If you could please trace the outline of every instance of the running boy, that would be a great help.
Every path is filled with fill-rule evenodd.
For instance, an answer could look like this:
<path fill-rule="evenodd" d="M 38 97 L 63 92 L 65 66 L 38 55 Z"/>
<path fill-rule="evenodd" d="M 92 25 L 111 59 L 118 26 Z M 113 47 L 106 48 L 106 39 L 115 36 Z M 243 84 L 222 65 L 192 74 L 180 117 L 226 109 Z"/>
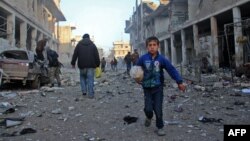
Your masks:
<path fill-rule="evenodd" d="M 185 86 L 181 83 L 183 83 L 183 81 L 181 77 L 175 68 L 164 56 L 160 55 L 158 51 L 159 47 L 159 42 L 158 38 L 153 36 L 154 37 L 150 37 L 146 40 L 146 44 L 148 52 L 144 55 L 140 57 L 137 63 L 137 66 L 141 66 L 144 72 L 144 74 L 142 82 L 136 82 L 141 84 L 143 88 L 144 92 L 144 99 L 145 104 L 144 111 L 146 116 L 145 123 L 145 127 L 149 127 L 151 123 L 151 119 L 153 118 L 153 112 L 155 113 L 156 119 L 156 126 L 158 129 L 156 133 L 160 136 L 164 136 L 165 134 L 164 130 L 163 129 L 164 125 L 163 120 L 162 106 L 163 102 L 163 88 L 164 80 L 163 69 L 164 69 L 168 72 L 172 79 L 174 79 L 178 85 L 178 87 L 181 91 L 185 91 Z"/>

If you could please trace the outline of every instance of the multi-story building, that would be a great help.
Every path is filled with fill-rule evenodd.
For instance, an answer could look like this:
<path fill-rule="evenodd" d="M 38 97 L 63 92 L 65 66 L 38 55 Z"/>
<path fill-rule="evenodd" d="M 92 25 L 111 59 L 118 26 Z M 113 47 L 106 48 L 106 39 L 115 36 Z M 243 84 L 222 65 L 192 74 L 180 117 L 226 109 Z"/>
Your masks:
<path fill-rule="evenodd" d="M 127 53 L 130 52 L 131 52 L 131 47 L 129 42 L 127 41 L 117 41 L 113 42 L 113 49 L 112 51 L 114 56 L 112 57 L 120 58 L 124 58 Z"/>
<path fill-rule="evenodd" d="M 75 37 L 74 39 L 73 33 L 72 31 L 76 29 L 76 27 L 71 25 L 66 25 L 64 26 L 59 26 L 59 40 L 60 44 L 59 53 L 59 57 L 61 62 L 66 64 L 70 62 L 71 60 L 74 49 L 76 42 Z"/>
<path fill-rule="evenodd" d="M 231 1 L 227 0 L 169 0 L 169 2 L 163 3 L 155 10 L 148 15 L 143 17 L 143 24 L 147 28 L 143 27 L 144 32 L 139 31 L 136 27 L 139 22 L 136 20 L 132 20 L 126 21 L 125 33 L 130 33 L 131 43 L 133 47 L 137 45 L 134 41 L 137 37 L 133 35 L 141 34 L 146 37 L 153 35 L 158 37 L 161 42 L 161 53 L 170 58 L 173 64 L 181 64 L 183 65 L 192 64 L 202 57 L 207 57 L 211 65 L 215 67 L 227 67 L 231 65 L 237 66 L 250 61 L 250 45 L 249 41 L 250 37 L 250 28 L 249 24 L 250 18 L 250 14 L 248 10 L 250 7 L 250 0 L 235 0 Z M 135 9 L 139 9 L 138 5 Z M 135 14 L 133 14 L 132 19 Z"/>
<path fill-rule="evenodd" d="M 146 52 L 145 45 L 145 36 L 151 34 L 146 32 L 148 28 L 147 25 L 145 25 L 143 21 L 146 16 L 147 16 L 155 10 L 158 6 L 158 5 L 152 2 L 148 1 L 142 1 L 138 6 L 138 0 L 136 0 L 136 5 L 134 8 L 133 14 L 129 21 L 128 19 L 126 22 L 125 34 L 126 33 L 130 33 L 130 43 L 133 49 L 137 49 L 140 54 L 142 54 Z M 152 31 L 153 33 L 155 32 L 153 31 Z"/>
<path fill-rule="evenodd" d="M 60 9 L 60 0 L 26 0 L 22 1 L 18 0 L 1 0 L 0 3 L 0 47 L 1 49 L 5 48 L 12 47 L 24 48 L 30 50 L 34 50 L 38 41 L 44 38 L 48 38 L 49 44 L 52 48 L 57 50 L 59 46 L 58 37 L 58 32 L 55 27 L 58 22 L 66 20 L 63 14 Z"/>

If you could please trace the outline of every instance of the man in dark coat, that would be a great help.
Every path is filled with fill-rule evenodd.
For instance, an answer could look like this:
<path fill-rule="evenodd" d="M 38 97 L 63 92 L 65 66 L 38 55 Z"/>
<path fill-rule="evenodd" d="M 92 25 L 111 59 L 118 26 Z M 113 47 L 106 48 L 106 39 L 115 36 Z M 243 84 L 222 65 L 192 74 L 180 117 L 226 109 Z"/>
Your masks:
<path fill-rule="evenodd" d="M 130 52 L 128 52 L 124 59 L 125 62 L 127 67 L 127 74 L 129 75 L 132 63 L 132 57 Z"/>
<path fill-rule="evenodd" d="M 75 64 L 77 59 L 78 61 L 78 67 L 80 71 L 80 82 L 81 86 L 82 94 L 85 95 L 88 93 L 89 98 L 94 98 L 94 82 L 95 68 L 98 67 L 99 67 L 100 63 L 99 54 L 96 46 L 90 39 L 89 34 L 84 34 L 82 39 L 77 45 L 74 51 L 74 52 L 71 63 L 72 67 L 75 68 Z"/>
<path fill-rule="evenodd" d="M 50 86 L 53 87 L 54 85 L 54 79 L 56 78 L 58 86 L 60 87 L 61 86 L 60 75 L 60 69 L 61 65 L 58 59 L 59 56 L 58 56 L 57 52 L 53 50 L 48 47 L 47 52 L 48 64 L 48 70 L 50 82 Z"/>

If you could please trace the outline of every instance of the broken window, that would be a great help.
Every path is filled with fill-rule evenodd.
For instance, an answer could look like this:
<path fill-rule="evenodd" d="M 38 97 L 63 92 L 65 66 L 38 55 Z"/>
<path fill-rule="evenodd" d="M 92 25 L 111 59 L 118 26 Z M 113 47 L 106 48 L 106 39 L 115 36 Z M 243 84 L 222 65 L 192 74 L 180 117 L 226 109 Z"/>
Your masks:
<path fill-rule="evenodd" d="M 1 56 L 1 58 L 13 59 L 24 60 L 28 60 L 28 56 L 26 52 L 22 51 L 7 51 L 3 52 L 0 56 Z"/>

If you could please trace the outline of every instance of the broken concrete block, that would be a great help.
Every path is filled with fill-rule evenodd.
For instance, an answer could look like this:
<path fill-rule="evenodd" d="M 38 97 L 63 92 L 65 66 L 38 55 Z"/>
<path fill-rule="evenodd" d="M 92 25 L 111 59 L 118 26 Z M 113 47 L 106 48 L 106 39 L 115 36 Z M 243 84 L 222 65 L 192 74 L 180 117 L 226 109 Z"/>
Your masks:
<path fill-rule="evenodd" d="M 195 90 L 200 91 L 205 91 L 206 89 L 207 88 L 197 85 L 195 85 L 194 88 Z"/>
<path fill-rule="evenodd" d="M 63 111 L 59 108 L 54 110 L 50 113 L 55 114 L 61 114 L 62 112 Z"/>
<path fill-rule="evenodd" d="M 215 82 L 213 86 L 213 88 L 219 89 L 224 87 L 223 84 L 223 82 Z"/>

